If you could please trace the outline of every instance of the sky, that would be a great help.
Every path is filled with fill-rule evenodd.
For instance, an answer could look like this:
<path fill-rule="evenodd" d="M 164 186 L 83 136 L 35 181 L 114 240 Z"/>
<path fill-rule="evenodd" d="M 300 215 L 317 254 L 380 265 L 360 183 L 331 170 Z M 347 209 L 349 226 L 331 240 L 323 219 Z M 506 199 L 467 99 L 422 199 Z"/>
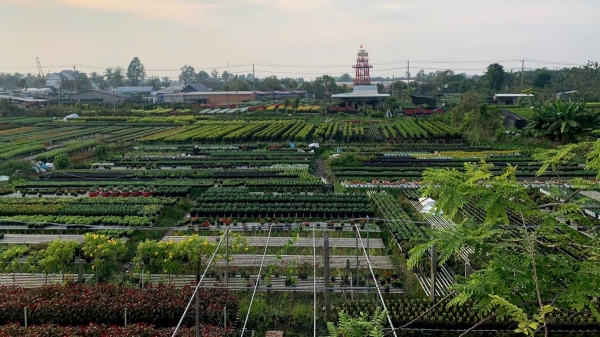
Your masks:
<path fill-rule="evenodd" d="M 451 69 L 458 73 L 481 74 L 490 63 L 499 62 L 507 71 L 520 69 L 524 58 L 524 68 L 558 68 L 582 65 L 588 60 L 599 61 L 600 1 L 594 0 L 451 0 L 370 0 L 38 0 L 0 0 L 0 72 L 37 73 L 36 56 L 40 59 L 44 73 L 55 72 L 75 66 L 79 71 L 101 73 L 108 67 L 127 66 L 133 57 L 138 56 L 149 75 L 177 77 L 184 63 L 209 73 L 214 69 L 239 74 L 251 73 L 253 63 L 257 78 L 272 76 L 313 78 L 323 74 L 340 75 L 344 73 L 352 73 L 357 51 L 361 45 L 367 50 L 374 66 L 371 76 L 405 76 L 408 59 L 413 77 L 421 68 L 428 72 Z"/>

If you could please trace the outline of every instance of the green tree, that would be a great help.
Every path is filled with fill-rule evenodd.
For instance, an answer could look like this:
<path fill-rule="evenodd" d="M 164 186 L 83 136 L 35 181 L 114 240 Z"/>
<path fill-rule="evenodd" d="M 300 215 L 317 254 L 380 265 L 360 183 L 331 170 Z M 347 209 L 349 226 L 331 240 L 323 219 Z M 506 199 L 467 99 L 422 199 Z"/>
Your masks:
<path fill-rule="evenodd" d="M 567 224 L 591 225 L 582 212 L 588 205 L 572 202 L 571 197 L 563 197 L 566 201 L 539 205 L 531 198 L 527 188 L 516 180 L 516 167 L 509 166 L 502 174 L 494 175 L 490 170 L 492 166 L 482 162 L 478 164 L 466 164 L 463 172 L 456 169 L 429 169 L 424 172 L 421 185 L 422 195 L 436 200 L 436 213 L 453 220 L 467 206 L 480 208 L 484 216 L 476 222 L 470 215 L 465 216 L 465 220 L 454 227 L 427 231 L 431 239 L 410 249 L 409 267 L 415 268 L 431 247 L 435 246 L 439 255 L 438 264 L 442 265 L 452 259 L 458 260 L 465 247 L 470 247 L 473 251 L 469 258 L 477 261 L 476 270 L 467 277 L 459 277 L 451 288 L 455 294 L 449 305 L 461 305 L 472 301 L 475 310 L 488 319 L 496 316 L 509 318 L 519 326 L 514 331 L 530 335 L 541 330 L 548 336 L 548 326 L 554 323 L 553 314 L 558 311 L 562 313 L 588 312 L 599 318 L 594 299 L 600 295 L 600 291 L 596 285 L 600 280 L 600 264 L 597 258 L 600 248 L 597 234 L 587 237 Z M 600 153 L 600 141 L 574 152 L 574 146 L 542 154 L 546 164 L 537 174 L 543 174 L 551 164 L 559 162 L 570 154 L 572 159 L 575 153 Z M 565 253 L 560 247 L 577 247 L 575 258 Z M 598 170 L 600 166 L 596 154 L 593 164 L 588 163 L 588 168 Z M 590 184 L 578 181 L 575 185 L 589 187 Z"/>
<path fill-rule="evenodd" d="M 210 78 L 209 74 L 207 72 L 203 71 L 199 71 L 196 75 L 194 80 L 195 80 L 196 83 L 203 83 L 209 80 Z"/>
<path fill-rule="evenodd" d="M 281 80 L 278 79 L 277 76 L 273 75 L 265 78 L 261 80 L 258 84 L 262 90 L 269 91 L 273 91 L 282 90 L 282 85 Z"/>
<path fill-rule="evenodd" d="M 534 81 L 533 83 L 535 88 L 544 88 L 550 85 L 551 81 L 551 75 L 549 71 L 545 68 L 544 68 L 535 73 Z"/>
<path fill-rule="evenodd" d="M 157 76 L 150 76 L 148 79 L 146 84 L 158 90 L 159 89 L 161 89 L 161 83 L 162 85 L 161 79 Z"/>
<path fill-rule="evenodd" d="M 187 84 L 191 84 L 194 80 L 196 75 L 194 67 L 190 66 L 186 64 L 180 69 L 181 71 L 179 78 L 180 83 Z"/>
<path fill-rule="evenodd" d="M 74 259 L 76 250 L 79 245 L 76 241 L 59 240 L 61 239 L 52 241 L 44 251 L 43 257 L 39 262 L 39 264 L 47 273 L 58 270 L 64 272 L 68 264 L 70 264 Z"/>
<path fill-rule="evenodd" d="M 131 86 L 137 86 L 141 85 L 146 77 L 145 69 L 143 65 L 140 61 L 138 57 L 134 57 L 130 63 L 127 70 L 127 77 L 129 81 Z"/>
<path fill-rule="evenodd" d="M 32 172 L 32 165 L 30 162 L 17 160 L 9 160 L 5 162 L 0 164 L 0 175 L 5 175 L 9 176 L 15 174 L 15 171 L 20 170 L 30 172 Z"/>
<path fill-rule="evenodd" d="M 89 77 L 90 83 L 94 85 L 98 88 L 103 90 L 107 88 L 108 88 L 108 83 L 104 78 L 103 76 L 95 72 L 92 72 Z"/>
<path fill-rule="evenodd" d="M 353 78 L 347 73 L 345 73 L 338 78 L 336 80 L 340 82 L 353 82 Z"/>
<path fill-rule="evenodd" d="M 171 84 L 171 82 L 169 78 L 165 76 L 161 78 L 161 86 L 164 88 L 166 88 L 170 86 Z"/>
<path fill-rule="evenodd" d="M 59 170 L 61 169 L 65 169 L 69 166 L 70 162 L 69 158 L 68 157 L 65 153 L 59 153 L 54 157 L 54 161 L 53 162 L 55 166 L 55 168 Z"/>
<path fill-rule="evenodd" d="M 467 112 L 462 120 L 461 127 L 464 136 L 470 141 L 474 143 L 480 143 L 486 141 L 493 141 L 497 129 L 499 129 L 502 125 L 502 115 L 499 108 L 495 106 L 489 106 L 486 104 L 481 104 L 478 109 Z"/>
<path fill-rule="evenodd" d="M 86 258 L 93 259 L 93 267 L 94 271 L 97 276 L 97 281 L 108 278 L 112 274 L 120 269 L 120 262 L 127 252 L 127 249 L 124 242 L 119 239 L 110 238 L 109 236 L 90 233 L 86 233 L 84 236 L 84 242 L 82 249 Z"/>
<path fill-rule="evenodd" d="M 0 99 L 0 116 L 3 117 L 14 117 L 21 116 L 25 114 L 25 110 L 13 102 L 12 99 Z"/>
<path fill-rule="evenodd" d="M 485 88 L 495 92 L 500 90 L 504 81 L 505 74 L 504 67 L 497 63 L 493 63 L 495 64 L 490 64 L 487 68 L 486 72 L 483 76 L 483 81 L 479 81 L 487 86 Z"/>
<path fill-rule="evenodd" d="M 101 145 L 96 146 L 94 149 L 94 154 L 98 159 L 99 160 L 104 160 L 106 159 L 108 154 L 107 151 L 106 146 L 101 144 Z"/>
<path fill-rule="evenodd" d="M 105 71 L 104 75 L 109 86 L 113 88 L 119 87 L 124 85 L 124 69 L 121 67 L 117 67 L 113 68 L 107 68 Z"/>

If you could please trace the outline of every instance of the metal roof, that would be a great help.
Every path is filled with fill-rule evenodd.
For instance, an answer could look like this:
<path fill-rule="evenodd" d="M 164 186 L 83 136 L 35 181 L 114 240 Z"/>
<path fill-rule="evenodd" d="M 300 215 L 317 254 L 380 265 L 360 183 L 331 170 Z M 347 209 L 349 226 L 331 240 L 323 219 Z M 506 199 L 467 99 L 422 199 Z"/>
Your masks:
<path fill-rule="evenodd" d="M 366 86 L 354 86 L 352 93 L 334 94 L 330 97 L 335 98 L 372 98 L 381 97 L 381 98 L 391 96 L 388 94 L 382 94 L 378 93 L 377 86 L 370 85 Z"/>
<path fill-rule="evenodd" d="M 181 90 L 189 90 L 186 88 L 190 88 L 197 92 L 207 92 L 211 90 L 206 86 L 203 84 L 189 84 L 184 88 Z"/>
<path fill-rule="evenodd" d="M 535 95 L 529 94 L 495 94 L 494 97 L 532 97 Z"/>
<path fill-rule="evenodd" d="M 139 86 L 137 87 L 117 87 L 115 90 L 115 91 L 120 92 L 150 92 L 154 90 L 155 89 L 151 86 Z"/>

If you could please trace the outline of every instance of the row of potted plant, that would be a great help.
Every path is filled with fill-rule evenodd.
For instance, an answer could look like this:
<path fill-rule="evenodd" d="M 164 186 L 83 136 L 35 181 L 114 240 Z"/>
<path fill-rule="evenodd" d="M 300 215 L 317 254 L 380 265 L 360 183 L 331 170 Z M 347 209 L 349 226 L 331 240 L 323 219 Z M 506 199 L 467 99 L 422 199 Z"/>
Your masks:
<path fill-rule="evenodd" d="M 98 186 L 93 186 L 88 192 L 89 197 L 96 197 L 99 195 L 103 197 L 137 197 L 141 196 L 146 197 L 151 197 L 153 192 L 155 191 L 155 188 L 150 186 L 145 187 L 129 186 L 121 187 L 109 186 L 101 188 Z"/>

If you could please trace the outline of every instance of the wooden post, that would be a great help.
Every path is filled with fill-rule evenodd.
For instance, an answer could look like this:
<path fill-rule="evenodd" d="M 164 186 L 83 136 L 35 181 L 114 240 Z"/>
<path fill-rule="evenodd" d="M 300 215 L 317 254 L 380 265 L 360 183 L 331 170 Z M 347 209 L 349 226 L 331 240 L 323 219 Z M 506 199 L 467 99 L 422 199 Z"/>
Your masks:
<path fill-rule="evenodd" d="M 78 262 L 78 284 L 83 284 L 84 282 L 83 274 L 84 268 L 84 263 L 83 265 L 84 260 L 82 259 L 78 259 L 77 264 Z"/>
<path fill-rule="evenodd" d="M 431 273 L 430 296 L 430 300 L 433 304 L 435 301 L 435 286 L 436 280 L 437 258 L 436 247 L 434 244 L 431 248 L 431 266 L 430 264 Z"/>

